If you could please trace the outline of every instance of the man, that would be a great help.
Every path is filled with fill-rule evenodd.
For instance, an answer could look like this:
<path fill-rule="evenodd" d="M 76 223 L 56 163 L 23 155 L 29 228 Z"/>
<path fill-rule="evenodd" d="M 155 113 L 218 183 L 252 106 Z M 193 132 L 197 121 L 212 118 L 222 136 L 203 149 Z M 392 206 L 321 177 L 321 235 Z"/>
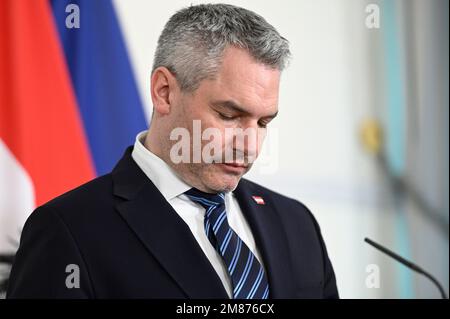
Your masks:
<path fill-rule="evenodd" d="M 307 208 L 299 202 L 288 198 L 241 178 L 250 168 L 260 149 L 267 125 L 277 115 L 280 74 L 289 56 L 288 42 L 260 16 L 248 10 L 224 4 L 190 6 L 178 12 L 170 18 L 159 39 L 151 79 L 151 93 L 154 111 L 149 131 L 138 134 L 134 147 L 129 147 L 113 171 L 59 197 L 36 209 L 26 223 L 11 274 L 7 297 L 82 298 L 225 298 L 248 299 L 287 298 L 338 298 L 334 273 L 317 223 Z M 227 135 L 227 131 L 239 129 L 255 132 L 256 143 L 238 143 L 238 134 Z M 202 129 L 215 129 L 215 137 L 195 142 L 195 123 L 200 123 Z M 192 137 L 180 158 L 177 133 L 181 131 Z M 216 151 L 209 160 L 203 151 L 210 142 Z M 232 161 L 223 158 L 231 150 Z"/>

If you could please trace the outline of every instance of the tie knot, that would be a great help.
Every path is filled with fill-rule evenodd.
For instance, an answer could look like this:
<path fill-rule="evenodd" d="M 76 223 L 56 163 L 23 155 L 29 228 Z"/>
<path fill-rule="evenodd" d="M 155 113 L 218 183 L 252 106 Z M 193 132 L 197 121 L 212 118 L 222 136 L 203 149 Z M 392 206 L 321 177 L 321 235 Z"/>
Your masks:
<path fill-rule="evenodd" d="M 189 199 L 202 205 L 203 207 L 208 208 L 212 206 L 216 206 L 223 205 L 224 203 L 224 194 L 222 193 L 218 193 L 214 194 L 210 193 L 206 193 L 195 188 L 191 188 L 191 189 L 184 193 L 189 197 Z"/>

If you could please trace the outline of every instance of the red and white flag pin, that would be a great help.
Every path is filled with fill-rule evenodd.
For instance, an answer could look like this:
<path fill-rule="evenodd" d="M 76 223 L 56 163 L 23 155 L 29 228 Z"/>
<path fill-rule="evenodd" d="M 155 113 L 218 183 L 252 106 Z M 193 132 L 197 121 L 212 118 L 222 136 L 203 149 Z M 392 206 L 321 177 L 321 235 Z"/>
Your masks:
<path fill-rule="evenodd" d="M 265 205 L 265 202 L 263 198 L 259 196 L 252 196 L 253 200 L 259 205 Z"/>

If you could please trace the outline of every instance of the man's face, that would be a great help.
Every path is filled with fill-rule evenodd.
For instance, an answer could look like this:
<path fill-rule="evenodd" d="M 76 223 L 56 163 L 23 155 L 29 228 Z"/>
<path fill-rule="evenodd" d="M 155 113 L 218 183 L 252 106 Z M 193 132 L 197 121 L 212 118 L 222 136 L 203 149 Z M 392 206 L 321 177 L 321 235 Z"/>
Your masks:
<path fill-rule="evenodd" d="M 173 167 L 183 180 L 195 187 L 206 192 L 225 192 L 234 190 L 240 179 L 253 165 L 248 161 L 258 156 L 267 125 L 276 115 L 278 110 L 278 95 L 280 75 L 279 71 L 257 62 L 244 50 L 230 47 L 225 50 L 221 67 L 214 79 L 207 79 L 202 81 L 197 90 L 192 93 L 180 93 L 174 106 L 171 110 L 174 128 L 179 127 L 187 128 L 193 140 L 193 120 L 200 120 L 202 132 L 207 128 L 214 128 L 222 134 L 220 139 L 201 140 L 201 149 L 210 142 L 217 144 L 222 152 L 229 151 L 233 154 L 231 163 L 225 162 L 224 153 L 220 156 L 222 163 L 215 162 L 209 163 L 202 161 L 198 163 L 189 162 L 176 164 L 169 160 L 169 165 Z M 257 143 L 237 143 L 237 137 L 226 133 L 226 128 L 230 133 L 230 129 L 254 130 Z M 166 146 L 171 147 L 177 141 L 172 141 Z M 193 151 L 199 151 L 191 148 L 191 160 Z"/>

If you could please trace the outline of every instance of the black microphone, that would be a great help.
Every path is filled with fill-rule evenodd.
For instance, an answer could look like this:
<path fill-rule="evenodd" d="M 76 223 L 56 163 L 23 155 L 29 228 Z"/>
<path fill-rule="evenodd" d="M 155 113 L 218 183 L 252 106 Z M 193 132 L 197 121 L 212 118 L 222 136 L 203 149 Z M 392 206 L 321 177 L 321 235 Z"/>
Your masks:
<path fill-rule="evenodd" d="M 364 241 L 381 251 L 386 254 L 403 264 L 413 270 L 423 275 L 433 282 L 437 287 L 441 293 L 442 299 L 447 299 L 447 297 L 443 288 L 439 282 L 430 274 L 415 264 L 409 261 L 398 255 L 392 251 L 384 247 L 368 238 L 365 238 Z"/>

